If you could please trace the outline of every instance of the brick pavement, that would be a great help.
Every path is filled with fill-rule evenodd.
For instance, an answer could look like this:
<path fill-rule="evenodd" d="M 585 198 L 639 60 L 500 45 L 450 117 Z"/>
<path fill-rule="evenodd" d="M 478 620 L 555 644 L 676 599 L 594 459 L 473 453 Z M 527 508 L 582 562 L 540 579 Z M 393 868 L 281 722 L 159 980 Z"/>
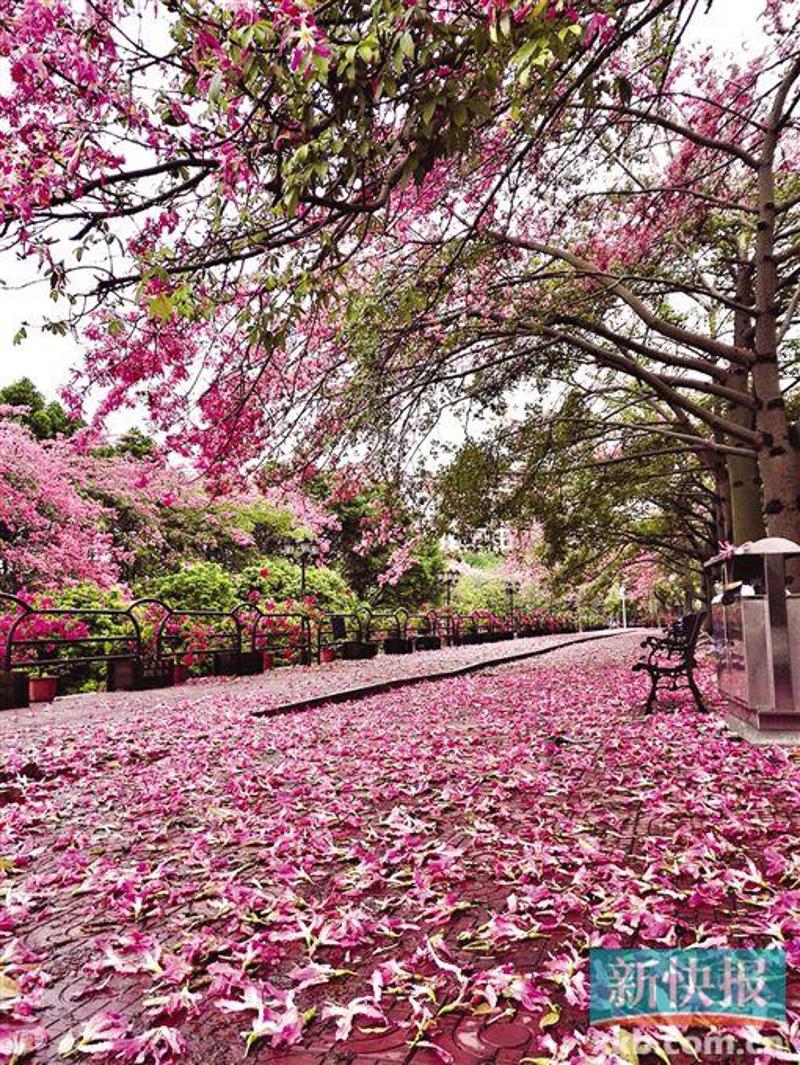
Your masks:
<path fill-rule="evenodd" d="M 508 1065 L 539 1054 L 557 1004 L 556 1031 L 586 1030 L 585 1008 L 566 999 L 546 975 L 546 964 L 608 928 L 619 899 L 604 893 L 603 863 L 629 880 L 634 895 L 666 841 L 707 829 L 702 811 L 679 802 L 654 816 L 653 795 L 691 768 L 692 756 L 668 747 L 674 766 L 651 763 L 632 768 L 620 737 L 646 750 L 670 735 L 670 717 L 641 718 L 641 686 L 627 679 L 637 635 L 561 649 L 540 659 L 287 717 L 244 721 L 240 710 L 261 695 L 259 678 L 205 688 L 174 704 L 111 705 L 89 725 L 74 716 L 37 737 L 27 731 L 9 758 L 18 775 L 0 784 L 7 817 L 0 852 L 19 850 L 18 861 L 1 873 L 12 890 L 0 931 L 40 957 L 47 978 L 34 1012 L 51 1040 L 32 1060 L 57 1060 L 57 1041 L 104 1008 L 122 1013 L 134 1033 L 159 1023 L 179 1028 L 186 1043 L 183 1060 L 211 1065 L 240 1061 L 251 1016 L 206 1005 L 162 1015 L 147 999 L 182 987 L 202 997 L 215 982 L 235 996 L 242 973 L 285 993 L 309 958 L 342 974 L 299 993 L 307 1019 L 300 1045 L 276 1049 L 264 1038 L 250 1052 L 254 1060 L 321 1065 L 381 1065 L 451 1061 L 459 1065 Z M 375 967 L 398 959 L 414 968 L 411 983 L 400 977 L 380 999 L 385 1021 L 356 1021 L 349 1038 L 338 1040 L 322 1009 L 369 994 Z M 553 1001 L 534 1006 L 501 992 L 496 1010 L 474 998 L 483 976 L 506 971 L 537 976 Z M 688 943 L 702 924 L 735 919 L 735 901 L 715 899 L 684 910 L 678 932 Z M 450 1013 L 444 999 L 414 994 L 414 981 L 438 995 L 450 977 L 447 964 L 470 977 L 471 999 Z M 147 954 L 114 939 L 122 931 L 158 945 Z M 289 932 L 305 912 L 314 945 Z M 725 739 L 727 759 L 744 758 L 745 745 Z M 348 902 L 334 933 L 328 930 L 338 897 Z M 595 882 L 584 889 L 585 865 L 572 862 L 582 851 Z M 419 1019 L 426 1023 L 424 1046 L 411 1045 Z M 523 934 L 513 931 L 517 904 L 526 915 Z M 718 727 L 706 717 L 698 727 L 716 736 Z M 690 730 L 694 715 L 673 717 Z M 674 888 L 691 886 L 676 873 Z M 759 839 L 739 843 L 755 852 Z M 104 968 L 109 951 L 119 964 Z"/>

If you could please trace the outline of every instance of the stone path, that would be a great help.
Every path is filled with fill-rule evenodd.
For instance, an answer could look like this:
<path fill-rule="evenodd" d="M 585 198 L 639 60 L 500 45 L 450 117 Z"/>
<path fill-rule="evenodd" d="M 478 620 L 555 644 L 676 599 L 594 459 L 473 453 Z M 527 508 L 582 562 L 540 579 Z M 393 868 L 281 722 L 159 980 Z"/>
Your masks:
<path fill-rule="evenodd" d="M 0 712 L 0 745 L 7 739 L 58 733 L 62 727 L 115 719 L 125 714 L 158 713 L 167 708 L 212 705 L 222 691 L 226 696 L 247 697 L 252 713 L 269 712 L 282 707 L 355 695 L 361 688 L 447 674 L 501 657 L 512 659 L 539 650 L 590 638 L 620 635 L 620 629 L 598 633 L 553 635 L 395 656 L 380 655 L 373 659 L 357 662 L 337 661 L 308 667 L 284 667 L 253 677 L 232 678 L 220 677 L 197 680 L 177 687 L 144 692 L 89 693 L 58 698 L 51 704 L 37 704 L 25 709 Z"/>

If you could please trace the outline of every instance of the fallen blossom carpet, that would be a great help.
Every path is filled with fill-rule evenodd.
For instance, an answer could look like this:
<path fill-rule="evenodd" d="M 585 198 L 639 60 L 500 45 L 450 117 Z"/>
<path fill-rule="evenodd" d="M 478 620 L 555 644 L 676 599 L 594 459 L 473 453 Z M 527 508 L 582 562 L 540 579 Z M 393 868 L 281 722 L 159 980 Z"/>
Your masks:
<path fill-rule="evenodd" d="M 726 732 L 718 714 L 699 715 L 682 696 L 650 718 L 642 714 L 646 683 L 629 672 L 637 642 L 625 638 L 565 648 L 539 660 L 277 718 L 251 719 L 252 690 L 219 690 L 204 704 L 71 724 L 53 738 L 6 740 L 0 768 L 0 1060 L 225 1063 L 251 1059 L 292 1063 L 495 1062 L 622 1063 L 613 1034 L 588 1027 L 588 946 L 785 945 L 790 963 L 790 1017 L 797 1022 L 793 984 L 800 956 L 800 767 L 786 751 L 753 748 Z M 783 1036 L 800 1047 L 795 1027 Z"/>

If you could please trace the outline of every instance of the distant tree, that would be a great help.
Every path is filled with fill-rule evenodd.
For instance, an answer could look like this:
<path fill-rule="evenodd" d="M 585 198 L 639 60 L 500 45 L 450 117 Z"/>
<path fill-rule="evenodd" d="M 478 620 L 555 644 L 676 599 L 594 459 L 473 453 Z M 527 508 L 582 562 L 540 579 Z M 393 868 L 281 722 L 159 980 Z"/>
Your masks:
<path fill-rule="evenodd" d="M 0 406 L 19 407 L 27 408 L 26 412 L 10 416 L 27 427 L 38 440 L 51 439 L 59 435 L 70 436 L 83 425 L 82 421 L 70 417 L 59 402 L 46 400 L 44 396 L 29 378 L 23 377 L 0 389 Z"/>
<path fill-rule="evenodd" d="M 330 500 L 330 509 L 337 519 L 338 527 L 330 532 L 331 556 L 347 582 L 360 599 L 382 606 L 404 605 L 417 606 L 435 599 L 444 563 L 436 535 L 407 501 L 402 501 L 386 484 L 365 488 L 353 496 Z"/>
<path fill-rule="evenodd" d="M 125 455 L 138 459 L 153 457 L 156 451 L 156 443 L 154 439 L 137 428 L 133 427 L 119 437 L 115 444 L 111 445 L 111 454 Z"/>
<path fill-rule="evenodd" d="M 288 600 L 295 609 L 301 604 L 301 569 L 299 565 L 281 557 L 267 557 L 243 570 L 237 577 L 237 595 L 240 600 L 252 600 L 254 591 L 262 608 L 269 609 L 271 603 L 285 605 Z M 306 595 L 313 598 L 313 605 L 319 609 L 331 611 L 352 611 L 357 605 L 357 599 L 340 574 L 329 566 L 309 566 L 306 573 Z"/>

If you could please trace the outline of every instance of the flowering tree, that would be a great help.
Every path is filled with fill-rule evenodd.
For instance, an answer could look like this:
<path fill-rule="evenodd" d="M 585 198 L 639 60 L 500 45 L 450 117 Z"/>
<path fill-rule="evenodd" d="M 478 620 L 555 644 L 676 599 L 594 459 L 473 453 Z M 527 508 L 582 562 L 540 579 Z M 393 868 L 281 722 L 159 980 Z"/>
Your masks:
<path fill-rule="evenodd" d="M 790 17 L 797 4 L 772 2 L 766 6 L 764 51 L 743 68 L 732 63 L 721 74 L 708 53 L 660 51 L 659 40 L 642 34 L 609 65 L 607 84 L 569 102 L 556 136 L 524 139 L 525 152 L 497 137 L 456 167 L 438 169 L 410 201 L 404 229 L 362 256 L 338 342 L 356 365 L 349 382 L 357 398 L 347 414 L 377 423 L 390 406 L 402 413 L 394 423 L 426 433 L 445 409 L 460 401 L 495 414 L 522 381 L 543 389 L 553 375 L 579 377 L 582 388 L 601 393 L 613 378 L 647 400 L 651 412 L 639 431 L 662 438 L 661 451 L 693 451 L 719 480 L 736 540 L 760 535 L 765 521 L 770 533 L 800 538 L 800 455 L 783 397 L 794 367 L 792 335 L 797 319 L 797 93 L 800 59 Z M 656 52 L 662 63 L 645 62 Z"/>
<path fill-rule="evenodd" d="M 366 413 L 370 424 L 395 429 L 390 413 L 400 401 L 406 429 L 414 412 L 440 410 L 459 397 L 499 403 L 504 392 L 571 360 L 631 379 L 657 405 L 660 434 L 722 472 L 735 539 L 756 535 L 765 518 L 770 532 L 800 537 L 800 459 L 782 398 L 796 313 L 796 94 L 800 62 L 790 27 L 797 0 L 773 0 L 766 6 L 766 44 L 754 61 L 717 73 L 710 56 L 682 47 L 684 4 L 548 2 L 531 6 L 420 8 L 316 12 L 290 5 L 268 20 L 250 6 L 199 11 L 177 4 L 165 21 L 172 42 L 158 50 L 111 7 L 79 17 L 68 8 L 14 7 L 13 33 L 4 38 L 15 84 L 2 113 L 12 132 L 5 211 L 9 237 L 42 257 L 56 293 L 67 290 L 76 264 L 55 258 L 50 240 L 70 221 L 93 279 L 82 291 L 105 299 L 85 329 L 91 347 L 86 380 L 105 390 L 104 410 L 144 399 L 171 446 L 193 456 L 215 478 L 269 455 L 290 457 L 301 472 L 324 450 L 348 445 L 344 428 Z M 34 52 L 51 52 L 58 41 L 65 62 L 81 63 L 87 89 L 78 112 L 63 68 L 36 67 Z M 76 136 L 68 154 L 53 152 L 52 115 L 74 120 Z M 110 264 L 97 256 L 110 243 L 124 252 Z M 32 114 L 46 130 L 34 136 Z"/>
<path fill-rule="evenodd" d="M 40 260 L 56 295 L 90 296 L 89 308 L 103 301 L 82 334 L 92 343 L 88 378 L 106 392 L 104 410 L 144 397 L 153 420 L 170 433 L 167 441 L 219 475 L 221 454 L 240 464 L 280 449 L 290 425 L 315 438 L 304 412 L 309 397 L 325 393 L 341 356 L 320 343 L 332 335 L 321 316 L 309 314 L 311 288 L 323 301 L 335 290 L 335 267 L 353 256 L 383 225 L 404 224 L 410 181 L 421 182 L 477 139 L 488 145 L 498 124 L 509 124 L 502 140 L 511 151 L 522 106 L 526 123 L 549 122 L 573 92 L 587 87 L 622 42 L 664 11 L 682 12 L 683 0 L 538 0 L 534 3 L 337 5 L 323 10 L 288 2 L 268 13 L 255 4 L 165 4 L 147 8 L 107 0 L 90 8 L 6 0 L 0 50 L 8 59 L 12 89 L 0 98 L 0 122 L 5 132 L 2 208 L 6 243 Z M 329 436 L 338 430 L 333 417 L 318 427 Z M 301 313 L 305 320 L 290 338 L 289 325 Z M 298 348 L 298 336 L 318 353 Z"/>
<path fill-rule="evenodd" d="M 111 536 L 102 526 L 109 513 L 99 504 L 87 498 L 80 490 L 83 479 L 80 457 L 51 443 L 38 442 L 27 429 L 12 421 L 0 420 L 0 563 L 3 587 L 13 590 L 24 584 L 60 584 L 89 579 L 103 585 L 113 582 L 117 574 L 115 554 Z"/>

